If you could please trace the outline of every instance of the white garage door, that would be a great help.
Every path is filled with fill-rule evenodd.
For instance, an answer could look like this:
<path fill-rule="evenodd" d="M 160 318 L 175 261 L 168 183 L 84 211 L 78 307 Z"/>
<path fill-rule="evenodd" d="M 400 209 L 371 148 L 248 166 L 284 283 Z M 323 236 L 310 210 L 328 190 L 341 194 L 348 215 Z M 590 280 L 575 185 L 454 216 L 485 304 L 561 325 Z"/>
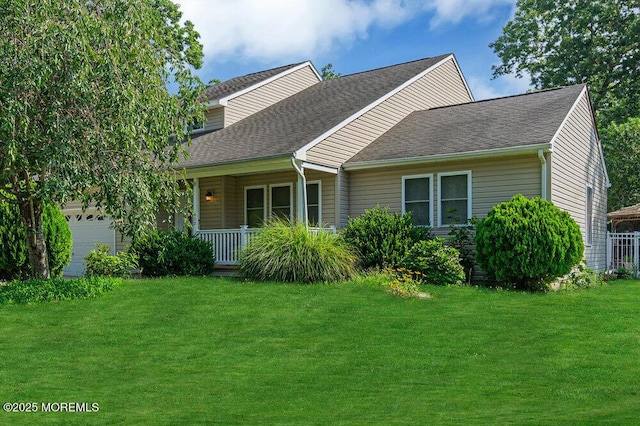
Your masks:
<path fill-rule="evenodd" d="M 64 275 L 71 276 L 79 276 L 83 274 L 85 270 L 85 265 L 84 258 L 91 250 L 96 248 L 95 244 L 100 243 L 110 245 L 114 254 L 115 240 L 115 235 L 114 230 L 109 228 L 111 221 L 109 218 L 95 211 L 87 210 L 86 212 L 76 211 L 65 213 L 72 235 L 73 242 L 71 263 L 64 270 Z"/>

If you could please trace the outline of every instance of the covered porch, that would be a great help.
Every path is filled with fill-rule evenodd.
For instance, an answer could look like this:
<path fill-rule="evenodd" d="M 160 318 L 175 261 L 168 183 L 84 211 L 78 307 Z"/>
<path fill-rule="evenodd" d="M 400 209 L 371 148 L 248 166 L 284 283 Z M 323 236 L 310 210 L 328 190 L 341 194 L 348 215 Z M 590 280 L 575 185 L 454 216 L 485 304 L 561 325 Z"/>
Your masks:
<path fill-rule="evenodd" d="M 186 171 L 193 190 L 193 204 L 192 231 L 195 236 L 211 244 L 218 265 L 232 266 L 237 265 L 240 248 L 248 243 L 259 232 L 259 228 L 270 218 L 275 216 L 305 223 L 313 230 L 325 229 L 333 233 L 340 224 L 340 206 L 342 202 L 339 189 L 342 176 L 338 169 L 292 160 L 290 156 L 286 161 L 278 160 L 251 162 Z M 181 221 L 176 217 L 176 224 Z"/>

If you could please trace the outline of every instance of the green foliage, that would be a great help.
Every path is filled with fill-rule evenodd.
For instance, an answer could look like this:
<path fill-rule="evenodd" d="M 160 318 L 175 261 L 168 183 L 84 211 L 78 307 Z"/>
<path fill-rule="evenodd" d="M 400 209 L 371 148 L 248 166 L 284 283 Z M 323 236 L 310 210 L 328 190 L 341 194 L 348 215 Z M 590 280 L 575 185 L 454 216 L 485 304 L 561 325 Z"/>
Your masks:
<path fill-rule="evenodd" d="M 384 209 L 378 206 L 358 217 L 349 219 L 349 224 L 343 229 L 342 234 L 347 242 L 355 248 L 360 257 L 361 267 L 366 268 L 376 267 L 382 268 L 398 266 L 408 250 L 417 242 L 431 237 L 431 228 L 414 226 L 411 213 L 407 212 L 403 215 L 390 212 L 388 207 Z"/>
<path fill-rule="evenodd" d="M 448 234 L 449 238 L 449 245 L 454 248 L 457 249 L 460 254 L 459 259 L 464 271 L 467 283 L 470 284 L 475 262 L 474 259 L 474 241 L 475 229 L 478 219 L 474 217 L 465 224 L 457 226 L 451 226 Z"/>
<path fill-rule="evenodd" d="M 329 63 L 327 64 L 321 68 L 321 74 L 322 80 L 330 80 L 338 78 L 342 76 L 342 74 L 337 72 L 333 69 L 333 64 Z"/>
<path fill-rule="evenodd" d="M 416 276 L 416 279 L 422 282 L 437 285 L 455 285 L 463 283 L 466 276 L 463 268 L 459 261 L 460 253 L 457 249 L 445 246 L 443 238 L 435 238 L 434 239 L 419 241 L 407 252 L 400 265 L 406 269 L 420 274 Z"/>
<path fill-rule="evenodd" d="M 628 206 L 640 203 L 640 165 L 640 118 L 631 118 L 621 124 L 612 123 L 605 127 L 601 128 L 601 136 L 604 153 L 607 159 L 607 169 L 612 185 L 608 192 L 608 209 L 612 211 Z"/>
<path fill-rule="evenodd" d="M 263 227 L 260 231 L 241 252 L 239 258 L 241 272 L 247 277 L 260 280 L 274 280 L 288 282 L 314 283 L 321 282 L 335 282 L 347 280 L 355 274 L 356 257 L 351 248 L 340 235 L 330 233 L 325 231 L 311 232 L 301 223 L 292 223 L 278 219 L 273 219 Z"/>
<path fill-rule="evenodd" d="M 197 238 L 186 232 L 175 231 L 171 232 L 156 231 L 146 233 L 135 239 L 129 250 L 137 256 L 142 276 L 154 277 L 172 275 L 178 276 L 191 275 L 207 275 L 212 273 L 215 267 L 215 258 L 210 244 Z"/>
<path fill-rule="evenodd" d="M 41 279 L 35 279 L 24 281 L 14 281 L 4 285 L 0 285 L 0 304 L 5 303 L 12 303 L 21 304 L 41 302 L 93 298 L 112 290 L 121 283 L 120 278 L 93 277 L 87 278 L 68 279 L 56 278 L 47 280 Z"/>
<path fill-rule="evenodd" d="M 96 276 L 106 276 L 127 278 L 131 276 L 131 270 L 137 268 L 137 258 L 133 253 L 127 252 L 121 252 L 115 255 L 111 255 L 111 247 L 105 244 L 96 244 L 97 249 L 91 251 L 84 257 L 86 265 L 85 276 L 89 277 Z"/>
<path fill-rule="evenodd" d="M 501 203 L 493 207 L 485 218 L 478 222 L 475 240 L 477 253 L 476 258 L 480 265 L 489 277 L 508 287 L 513 286 L 517 289 L 544 290 L 549 280 L 566 275 L 583 259 L 584 245 L 579 227 L 567 212 L 560 210 L 550 202 L 540 198 L 528 199 L 518 193 L 510 201 Z"/>
<path fill-rule="evenodd" d="M 624 120 L 628 117 L 636 116 L 640 110 L 640 76 L 638 69 L 640 58 L 637 47 L 640 30 L 640 16 L 636 6 L 615 0 L 584 1 L 580 0 L 517 0 L 515 17 L 503 28 L 503 34 L 490 46 L 501 59 L 501 64 L 493 67 L 495 77 L 514 73 L 519 77 L 530 75 L 532 84 L 539 89 L 579 83 L 589 83 L 594 108 L 604 123 Z"/>
<path fill-rule="evenodd" d="M 174 206 L 182 191 L 176 181 L 183 178 L 171 168 L 184 154 L 183 144 L 171 141 L 189 141 L 184 123 L 203 120 L 204 110 L 199 98 L 204 86 L 191 70 L 201 66 L 202 46 L 191 22 L 183 20 L 177 5 L 170 0 L 120 1 L 49 0 L 40 2 L 20 0 L 5 0 L 0 8 L 0 34 L 12 35 L 0 37 L 0 106 L 0 188 L 21 204 L 32 203 L 37 213 L 46 200 L 59 205 L 75 199 L 86 207 L 93 202 L 114 219 L 113 224 L 126 235 L 135 235 L 154 223 L 156 212 L 163 206 Z M 47 256 L 38 236 L 37 258 Z M 47 271 L 33 271 L 44 278 Z M 36 214 L 36 227 L 41 216 Z"/>
<path fill-rule="evenodd" d="M 10 280 L 17 279 L 25 279 L 31 275 L 27 249 L 25 228 L 17 205 L 0 200 L 0 242 L 0 279 Z M 71 259 L 72 237 L 65 216 L 57 206 L 45 204 L 43 214 L 43 228 L 45 240 L 49 254 L 48 259 L 52 277 L 62 277 L 63 270 L 69 263 Z"/>

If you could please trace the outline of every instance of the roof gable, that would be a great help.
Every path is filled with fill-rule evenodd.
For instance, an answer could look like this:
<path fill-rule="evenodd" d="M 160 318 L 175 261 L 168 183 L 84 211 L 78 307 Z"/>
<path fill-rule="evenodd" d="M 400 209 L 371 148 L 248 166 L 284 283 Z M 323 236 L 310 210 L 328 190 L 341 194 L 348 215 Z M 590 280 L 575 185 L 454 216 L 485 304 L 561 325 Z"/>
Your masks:
<path fill-rule="evenodd" d="M 193 138 L 192 143 L 187 149 L 191 156 L 179 164 L 184 167 L 194 167 L 282 155 L 292 155 L 294 152 L 365 107 L 450 55 L 442 55 L 341 77 L 337 79 L 320 82 L 240 121 L 222 130 Z"/>
<path fill-rule="evenodd" d="M 312 64 L 307 61 L 283 66 L 232 78 L 223 82 L 211 86 L 206 89 L 203 94 L 203 98 L 211 102 L 223 100 L 231 98 L 248 90 L 264 84 L 273 79 L 281 75 L 295 70 L 304 66 Z M 317 73 L 312 65 L 312 69 Z"/>
<path fill-rule="evenodd" d="M 551 143 L 555 135 L 585 87 L 584 84 L 501 98 L 414 112 L 349 160 L 347 164 L 388 161 L 484 151 L 510 149 Z"/>

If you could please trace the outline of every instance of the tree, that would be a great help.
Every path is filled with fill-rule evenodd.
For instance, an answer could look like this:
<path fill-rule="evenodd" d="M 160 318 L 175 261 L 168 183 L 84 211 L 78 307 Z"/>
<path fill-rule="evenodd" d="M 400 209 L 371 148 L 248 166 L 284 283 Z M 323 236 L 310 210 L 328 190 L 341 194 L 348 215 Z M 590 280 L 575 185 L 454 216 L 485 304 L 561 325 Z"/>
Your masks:
<path fill-rule="evenodd" d="M 609 192 L 609 210 L 614 211 L 623 207 L 640 203 L 640 118 L 632 118 L 621 124 L 612 123 L 601 130 L 601 136 L 606 143 L 602 146 L 608 162 L 608 171 L 612 186 Z"/>
<path fill-rule="evenodd" d="M 190 71 L 201 66 L 202 50 L 198 35 L 190 21 L 182 22 L 179 7 L 169 0 L 38 0 L 4 0 L 0 12 L 0 190 L 6 191 L 5 201 L 18 204 L 25 227 L 32 275 L 49 278 L 46 245 L 43 232 L 42 215 L 44 203 L 50 202 L 62 205 L 71 200 L 81 201 L 84 209 L 92 203 L 114 218 L 115 227 L 127 235 L 135 235 L 154 221 L 158 207 L 172 205 L 179 195 L 178 174 L 171 167 L 184 151 L 180 143 L 170 143 L 188 138 L 186 124 L 203 118 L 203 108 L 198 99 L 204 85 Z M 176 88 L 175 93 L 168 91 L 169 84 Z"/>
<path fill-rule="evenodd" d="M 323 80 L 330 80 L 338 78 L 342 76 L 342 74 L 337 72 L 333 69 L 333 66 L 330 62 L 323 67 L 321 69 L 321 76 Z"/>
<path fill-rule="evenodd" d="M 515 18 L 504 27 L 502 35 L 490 46 L 501 59 L 501 64 L 493 67 L 494 77 L 513 73 L 520 78 L 529 73 L 533 87 L 541 89 L 580 83 L 588 83 L 593 107 L 601 119 L 600 124 L 615 121 L 620 122 L 631 116 L 638 116 L 640 109 L 640 78 L 639 74 L 640 54 L 640 2 L 636 0 L 518 0 Z"/>
<path fill-rule="evenodd" d="M 623 123 L 634 117 L 640 117 L 640 0 L 518 0 L 516 16 L 504 27 L 502 35 L 490 46 L 501 59 L 501 64 L 493 67 L 494 77 L 512 73 L 519 77 L 529 73 L 533 87 L 540 89 L 587 82 L 598 127 L 601 131 L 602 144 L 612 183 L 608 201 L 610 209 L 616 209 L 636 198 L 632 194 L 640 193 L 640 183 L 636 177 L 640 166 L 640 158 L 637 141 L 630 138 L 631 132 L 622 130 L 613 123 Z"/>

